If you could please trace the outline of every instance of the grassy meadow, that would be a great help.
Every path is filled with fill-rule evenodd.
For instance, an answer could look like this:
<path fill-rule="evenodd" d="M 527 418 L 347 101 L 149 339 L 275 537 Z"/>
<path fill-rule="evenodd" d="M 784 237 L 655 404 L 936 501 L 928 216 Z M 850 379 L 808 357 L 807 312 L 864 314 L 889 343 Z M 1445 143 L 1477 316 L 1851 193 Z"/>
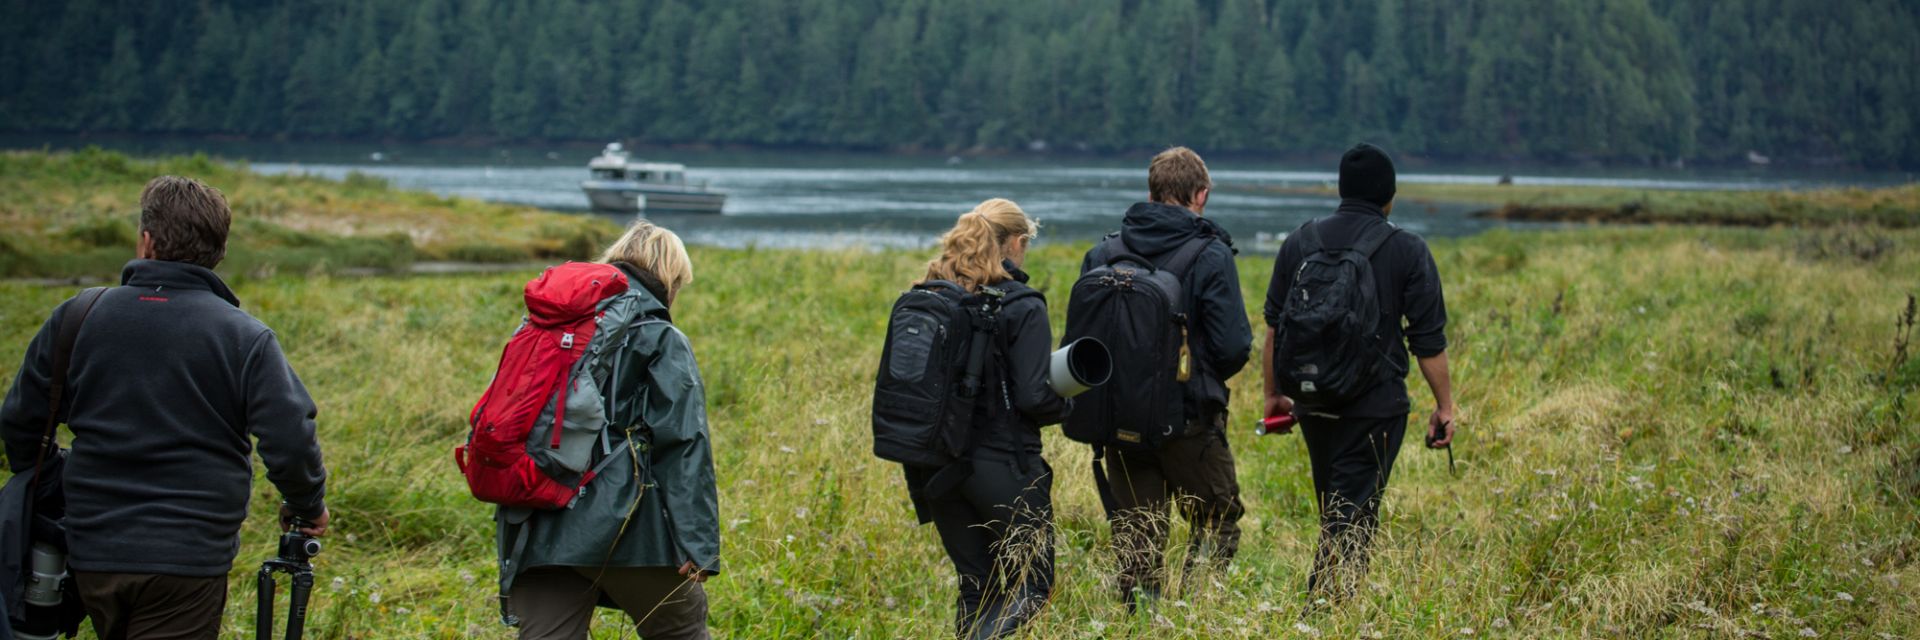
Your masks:
<path fill-rule="evenodd" d="M 1385 501 L 1373 570 L 1361 595 L 1341 610 L 1309 613 L 1302 593 L 1317 531 L 1306 453 L 1298 436 L 1253 436 L 1260 380 L 1250 371 L 1235 378 L 1231 440 L 1248 509 L 1241 555 L 1229 570 L 1183 579 L 1151 613 L 1129 618 L 1112 593 L 1107 528 L 1090 480 L 1088 450 L 1048 430 L 1046 444 L 1055 478 L 1059 571 L 1055 599 L 1022 638 L 1500 637 L 1913 637 L 1920 623 L 1920 433 L 1920 364 L 1911 317 L 1920 277 L 1920 230 L 1599 227 L 1558 231 L 1493 233 L 1432 243 L 1448 294 L 1452 364 L 1461 412 L 1457 478 L 1411 434 Z M 725 572 L 708 582 L 716 637 L 938 638 L 949 634 L 954 578 L 932 527 L 916 527 L 898 467 L 869 454 L 868 400 L 889 303 L 929 258 L 927 254 L 693 249 L 696 277 L 674 314 L 692 340 L 706 379 L 719 483 Z M 450 454 L 520 312 L 519 288 L 536 273 L 346 278 L 318 270 L 235 268 L 235 290 L 247 309 L 275 328 L 319 406 L 335 528 L 321 557 L 309 628 L 313 638 L 508 638 L 496 608 L 491 508 L 469 499 Z M 26 343 L 50 309 L 77 287 L 0 281 L 0 382 L 9 385 Z M 274 493 L 261 476 L 230 589 L 226 637 L 253 633 L 253 571 L 272 554 Z M 1035 286 L 1051 294 L 1057 328 L 1083 246 L 1040 245 L 1029 259 Z M 1247 253 L 1239 263 L 1250 316 L 1257 317 L 1272 257 Z M 631 637 L 623 615 L 603 610 L 594 637 Z M 0 207 L 78 196 L 2 192 Z M 1416 421 L 1432 406 L 1414 381 Z M 1177 566 L 1185 529 L 1177 526 L 1171 566 Z M 239 200 L 254 187 L 220 185 Z M 454 210 L 489 206 L 453 200 Z"/>

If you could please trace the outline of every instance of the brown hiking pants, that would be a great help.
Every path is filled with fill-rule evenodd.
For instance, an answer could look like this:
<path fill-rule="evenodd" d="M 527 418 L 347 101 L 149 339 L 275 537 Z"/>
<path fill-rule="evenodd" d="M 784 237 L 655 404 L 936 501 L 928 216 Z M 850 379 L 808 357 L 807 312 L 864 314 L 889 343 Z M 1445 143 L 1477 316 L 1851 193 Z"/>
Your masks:
<path fill-rule="evenodd" d="M 227 593 L 227 576 L 187 577 L 146 574 L 99 573 L 75 571 L 74 576 L 81 599 L 97 635 L 103 640 L 196 640 L 218 638 Z"/>
<path fill-rule="evenodd" d="M 1236 555 L 1240 534 L 1238 522 L 1245 512 L 1225 431 L 1226 416 L 1223 412 L 1190 426 L 1187 435 L 1165 443 L 1155 451 L 1108 451 L 1106 466 L 1115 510 L 1108 515 L 1114 531 L 1114 547 L 1119 556 L 1119 586 L 1128 602 L 1135 587 L 1150 596 L 1157 596 L 1164 582 L 1164 549 L 1168 536 L 1169 504 L 1173 502 L 1192 528 L 1186 571 L 1202 560 L 1224 566 Z"/>
<path fill-rule="evenodd" d="M 706 640 L 709 636 L 706 626 L 708 607 L 703 587 L 667 567 L 618 567 L 608 568 L 543 566 L 527 569 L 513 580 L 511 595 L 512 610 L 520 619 L 519 635 L 520 639 L 571 640 L 587 639 L 595 607 L 606 598 L 634 619 L 639 636 L 647 640 Z"/>

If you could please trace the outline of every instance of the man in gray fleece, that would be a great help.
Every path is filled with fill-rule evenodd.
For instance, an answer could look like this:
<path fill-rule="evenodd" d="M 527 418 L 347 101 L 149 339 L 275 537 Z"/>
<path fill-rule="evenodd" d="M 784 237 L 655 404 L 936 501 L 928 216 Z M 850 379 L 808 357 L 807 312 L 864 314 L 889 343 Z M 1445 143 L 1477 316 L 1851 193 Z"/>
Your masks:
<path fill-rule="evenodd" d="M 56 308 L 33 341 L 0 411 L 0 435 L 15 473 L 34 466 L 49 413 L 57 409 L 74 436 L 64 471 L 70 567 L 88 613 L 100 638 L 216 638 L 231 570 L 251 491 L 253 440 L 273 482 L 285 499 L 279 513 L 283 525 L 298 517 L 309 535 L 324 535 L 329 515 L 323 501 L 326 474 L 315 433 L 316 406 L 286 360 L 272 330 L 240 309 L 234 294 L 211 269 L 223 259 L 231 214 L 222 193 L 196 180 L 164 175 L 151 181 L 142 192 L 138 257 L 123 268 L 122 286 L 105 291 L 87 315 L 72 352 L 64 407 L 48 407 L 53 341 L 64 314 L 85 312 L 72 299 Z"/>

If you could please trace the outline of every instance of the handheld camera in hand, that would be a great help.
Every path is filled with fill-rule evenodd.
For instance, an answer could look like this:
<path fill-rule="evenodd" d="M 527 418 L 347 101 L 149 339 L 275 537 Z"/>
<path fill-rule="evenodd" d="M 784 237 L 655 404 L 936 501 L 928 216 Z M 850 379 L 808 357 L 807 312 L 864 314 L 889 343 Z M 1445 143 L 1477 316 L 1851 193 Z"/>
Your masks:
<path fill-rule="evenodd" d="M 291 577 L 289 612 L 286 629 L 286 639 L 298 640 L 302 637 L 308 602 L 315 581 L 310 561 L 322 548 L 319 541 L 301 532 L 302 528 L 312 524 L 297 518 L 290 520 L 288 530 L 280 537 L 277 557 L 263 562 L 258 575 L 256 633 L 258 640 L 271 640 L 273 623 L 276 585 L 275 573 L 288 573 Z"/>

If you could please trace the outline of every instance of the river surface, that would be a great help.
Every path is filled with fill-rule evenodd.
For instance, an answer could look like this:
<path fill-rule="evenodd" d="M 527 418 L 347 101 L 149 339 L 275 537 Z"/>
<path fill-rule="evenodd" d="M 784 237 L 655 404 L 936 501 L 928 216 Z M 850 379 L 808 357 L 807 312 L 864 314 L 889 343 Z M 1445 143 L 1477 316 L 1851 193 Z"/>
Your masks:
<path fill-rule="evenodd" d="M 686 163 L 688 177 L 729 194 L 723 215 L 660 215 L 653 218 L 693 243 L 737 247 L 926 247 L 961 214 L 986 197 L 1010 197 L 1043 223 L 1040 241 L 1088 241 L 1116 228 L 1128 205 L 1145 198 L 1146 153 L 1114 156 L 1024 154 L 986 157 L 797 151 L 732 151 L 639 149 L 635 158 Z M 0 137 L 0 148 L 74 148 L 92 144 L 137 154 L 203 153 L 248 164 L 256 171 L 272 174 L 306 174 L 338 179 L 354 171 L 384 178 L 398 187 L 589 214 L 579 185 L 598 146 L 463 147 L 432 145 L 234 142 L 160 138 L 40 137 Z M 1672 189 L 1773 189 L 1849 185 L 1872 186 L 1907 182 L 1912 175 L 1864 172 L 1818 172 L 1772 168 L 1701 170 L 1419 165 L 1401 167 L 1402 183 L 1491 183 L 1505 173 L 1519 184 L 1560 184 Z M 1282 234 L 1332 209 L 1336 199 L 1284 193 L 1286 187 L 1329 185 L 1337 180 L 1333 168 L 1220 156 L 1208 162 L 1217 187 L 1205 211 L 1232 232 L 1243 248 L 1270 250 Z M 1467 235 L 1498 226 L 1530 227 L 1538 224 L 1490 221 L 1472 217 L 1475 206 L 1408 203 L 1397 209 L 1392 219 L 1403 227 L 1428 236 Z"/>

